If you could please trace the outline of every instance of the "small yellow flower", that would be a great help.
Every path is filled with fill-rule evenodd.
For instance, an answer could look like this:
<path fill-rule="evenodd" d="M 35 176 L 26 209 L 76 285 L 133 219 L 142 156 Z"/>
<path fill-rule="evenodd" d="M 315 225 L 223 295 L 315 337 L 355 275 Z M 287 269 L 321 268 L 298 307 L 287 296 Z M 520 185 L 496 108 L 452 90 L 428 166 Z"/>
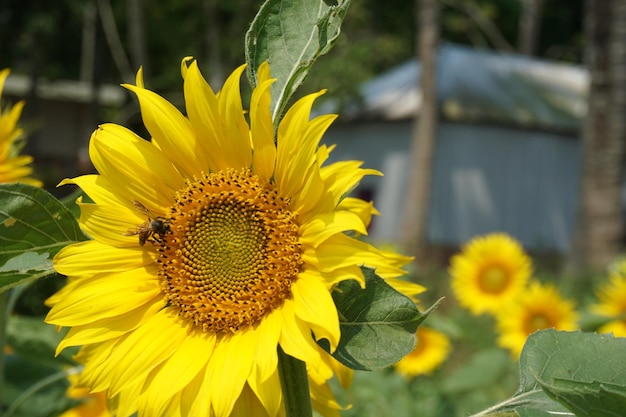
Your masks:
<path fill-rule="evenodd" d="M 373 267 L 382 278 L 392 279 L 405 273 L 402 267 L 411 259 L 352 238 L 349 233 L 363 234 L 374 210 L 369 203 L 345 195 L 366 175 L 380 174 L 354 161 L 325 164 L 331 150 L 319 142 L 335 115 L 310 117 L 312 104 L 321 93 L 308 95 L 293 104 L 279 124 L 276 143 L 270 109 L 270 73 L 267 63 L 261 66 L 248 113 L 244 112 L 239 88 L 243 65 L 226 80 L 221 92 L 216 95 L 201 74 L 196 62 L 185 58 L 182 66 L 186 115 L 145 86 L 140 72 L 135 85 L 126 85 L 139 99 L 143 120 L 152 140 L 148 142 L 122 126 L 109 123 L 99 127 L 90 140 L 90 158 L 99 173 L 63 181 L 79 185 L 94 203 L 81 203 L 80 226 L 93 240 L 66 246 L 54 259 L 55 270 L 68 277 L 68 285 L 48 300 L 52 306 L 46 322 L 71 328 L 59 347 L 82 346 L 76 359 L 85 364 L 80 383 L 95 391 L 106 391 L 117 417 L 127 417 L 137 410 L 140 416 L 278 416 L 284 413 L 277 363 L 277 346 L 287 354 L 306 363 L 314 407 L 328 417 L 338 415 L 338 407 L 326 383 L 334 374 L 347 383 L 351 374 L 314 341 L 324 337 L 334 350 L 340 339 L 339 317 L 330 293 L 338 282 L 354 279 L 365 282 L 360 266 Z"/>
<path fill-rule="evenodd" d="M 477 315 L 487 312 L 493 314 L 511 301 L 525 286 L 532 273 L 532 262 L 519 243 L 504 233 L 495 233 L 475 238 L 463 247 L 461 253 L 452 257 L 449 270 L 453 292 L 461 305 Z"/>
<path fill-rule="evenodd" d="M 445 361 L 449 354 L 451 349 L 450 341 L 446 335 L 438 331 L 420 325 L 417 332 L 417 343 L 414 350 L 398 362 L 395 366 L 397 372 L 409 378 L 421 375 L 430 375 Z"/>
<path fill-rule="evenodd" d="M 498 333 L 498 345 L 510 350 L 514 357 L 519 357 L 528 336 L 538 330 L 553 328 L 557 330 L 571 331 L 578 328 L 578 315 L 575 310 L 575 306 L 573 302 L 563 298 L 553 284 L 542 284 L 533 280 L 526 290 L 514 301 L 499 311 L 496 318 Z"/>
<path fill-rule="evenodd" d="M 591 306 L 591 310 L 593 313 L 613 319 L 599 328 L 597 333 L 612 333 L 616 336 L 621 337 L 626 337 L 626 273 L 622 267 L 618 267 L 612 269 L 609 275 L 609 281 L 598 288 L 596 292 L 599 302 Z M 621 266 L 626 265 L 623 262 Z"/>
<path fill-rule="evenodd" d="M 32 168 L 29 166 L 32 162 L 32 157 L 25 155 L 18 155 L 23 145 L 23 131 L 17 126 L 24 104 L 23 100 L 11 107 L 4 108 L 0 107 L 0 183 L 4 183 L 19 182 L 41 187 L 42 185 L 41 181 L 31 178 Z M 0 101 L 5 82 L 10 72 L 9 69 L 0 70 Z"/>

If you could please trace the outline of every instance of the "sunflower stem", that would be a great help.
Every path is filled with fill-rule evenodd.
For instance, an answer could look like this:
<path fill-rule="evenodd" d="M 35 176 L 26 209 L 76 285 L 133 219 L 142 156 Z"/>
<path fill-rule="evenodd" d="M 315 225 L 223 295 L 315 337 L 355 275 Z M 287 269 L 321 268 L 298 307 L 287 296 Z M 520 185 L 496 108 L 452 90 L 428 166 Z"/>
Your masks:
<path fill-rule="evenodd" d="M 285 407 L 285 417 L 312 417 L 312 408 L 308 382 L 308 377 L 306 369 L 306 364 L 298 359 L 288 355 L 278 345 L 278 368 Z"/>

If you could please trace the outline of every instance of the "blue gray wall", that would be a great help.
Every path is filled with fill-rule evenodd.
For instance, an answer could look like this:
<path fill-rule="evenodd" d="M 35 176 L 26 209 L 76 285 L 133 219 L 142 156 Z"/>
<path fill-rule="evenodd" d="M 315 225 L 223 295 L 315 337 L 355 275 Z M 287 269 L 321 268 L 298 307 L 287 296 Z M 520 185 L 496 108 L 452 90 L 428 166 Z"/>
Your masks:
<path fill-rule="evenodd" d="M 520 130 L 493 126 L 442 122 L 439 126 L 429 218 L 428 237 L 433 244 L 460 245 L 477 235 L 498 231 L 506 232 L 518 239 L 528 248 L 563 252 L 568 249 L 575 218 L 578 199 L 579 171 L 579 141 L 574 137 L 529 130 Z M 385 177 L 366 177 L 361 184 L 361 192 L 369 191 L 382 215 L 374 220 L 369 237 L 381 241 L 395 241 L 400 234 L 409 161 L 409 149 L 412 125 L 410 121 L 394 122 L 364 122 L 332 125 L 323 142 L 338 145 L 331 155 L 331 160 L 355 159 L 364 161 L 364 167 L 379 169 L 385 173 Z"/>

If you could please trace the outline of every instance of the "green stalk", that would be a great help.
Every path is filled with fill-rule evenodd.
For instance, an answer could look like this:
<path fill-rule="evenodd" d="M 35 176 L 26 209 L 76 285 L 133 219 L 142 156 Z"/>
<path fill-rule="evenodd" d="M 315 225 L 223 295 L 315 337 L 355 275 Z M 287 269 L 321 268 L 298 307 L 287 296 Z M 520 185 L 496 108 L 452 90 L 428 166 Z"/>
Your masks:
<path fill-rule="evenodd" d="M 24 403 L 34 394 L 38 391 L 55 384 L 59 381 L 67 379 L 68 371 L 59 371 L 55 373 L 44 378 L 33 385 L 19 395 L 11 405 L 3 417 L 11 417 L 18 410 L 20 406 Z"/>
<path fill-rule="evenodd" d="M 3 409 L 3 400 L 2 396 L 5 391 L 5 357 L 4 350 L 6 343 L 6 332 L 7 324 L 10 313 L 8 306 L 9 290 L 0 293 L 0 348 L 3 350 L 0 353 L 0 415 Z"/>
<path fill-rule="evenodd" d="M 308 378 L 305 363 L 288 355 L 278 345 L 278 368 L 285 407 L 286 417 L 312 417 L 312 408 L 308 382 Z"/>

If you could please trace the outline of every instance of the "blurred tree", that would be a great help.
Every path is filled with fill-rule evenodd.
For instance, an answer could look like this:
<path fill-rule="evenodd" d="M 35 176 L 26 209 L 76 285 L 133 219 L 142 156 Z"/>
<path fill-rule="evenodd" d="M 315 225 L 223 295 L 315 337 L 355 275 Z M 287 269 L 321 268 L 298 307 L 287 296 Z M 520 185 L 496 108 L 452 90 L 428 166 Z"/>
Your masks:
<path fill-rule="evenodd" d="M 432 168 L 435 151 L 438 116 L 437 83 L 437 58 L 440 30 L 440 0 L 416 0 L 416 8 L 418 55 L 421 65 L 421 72 L 419 81 L 419 89 L 421 93 L 421 102 L 416 115 L 411 146 L 410 165 L 404 212 L 403 240 L 409 252 L 415 255 L 419 266 L 427 259 L 427 246 L 428 216 L 432 176 Z"/>
<path fill-rule="evenodd" d="M 147 51 L 147 45 L 144 20 L 145 16 L 144 1 L 140 0 L 127 0 L 127 6 L 128 20 L 127 27 L 130 50 L 131 62 L 134 69 L 139 68 L 141 66 L 145 77 L 150 79 L 151 69 L 149 58 Z"/>
<path fill-rule="evenodd" d="M 127 83 L 131 83 L 134 79 L 134 73 L 124 46 L 122 42 L 115 17 L 110 0 L 97 0 L 98 10 L 100 18 L 109 49 L 115 63 L 121 79 Z M 132 25 L 134 22 L 128 24 Z"/>
<path fill-rule="evenodd" d="M 188 54 L 196 57 L 209 80 L 216 82 L 244 60 L 243 51 L 244 34 L 263 0 L 130 0 L 121 2 L 106 0 L 65 0 L 53 2 L 45 0 L 0 0 L 0 67 L 12 67 L 15 73 L 29 74 L 36 67 L 40 75 L 50 79 L 79 79 L 84 21 L 85 5 L 93 2 L 113 15 L 113 20 L 101 13 L 97 25 L 101 28 L 104 20 L 110 37 L 113 21 L 119 39 L 114 49 L 118 62 L 126 61 L 130 64 L 117 64 L 110 50 L 102 50 L 99 64 L 103 82 L 116 84 L 134 74 L 140 64 L 152 74 L 146 80 L 151 88 L 161 91 L 178 89 L 180 78 L 178 66 L 172 64 Z M 320 60 L 301 91 L 308 92 L 325 87 L 341 104 L 358 97 L 358 84 L 413 56 L 415 49 L 414 3 L 403 0 L 360 0 L 352 3 L 337 44 L 329 55 Z M 517 28 L 523 0 L 446 0 L 441 12 L 442 38 L 454 42 L 507 50 L 517 43 Z M 541 36 L 538 43 L 537 55 L 579 61 L 582 42 L 578 24 L 581 15 L 580 0 L 553 0 L 545 2 Z M 126 67 L 121 77 L 119 68 Z"/>
<path fill-rule="evenodd" d="M 441 0 L 443 4 L 452 9 L 460 12 L 463 17 L 467 22 L 467 36 L 475 46 L 488 47 L 491 45 L 496 49 L 502 51 L 513 52 L 514 48 L 505 35 L 498 26 L 495 20 L 490 15 L 489 8 L 482 7 L 477 3 L 473 1 L 453 0 Z"/>
<path fill-rule="evenodd" d="M 585 31 L 587 39 L 586 54 L 586 63 L 590 73 L 590 88 L 588 102 L 588 112 L 582 135 L 582 145 L 581 188 L 579 218 L 569 264 L 574 267 L 604 268 L 619 255 L 623 246 L 624 232 L 624 212 L 622 192 L 624 176 L 624 159 L 626 151 L 626 124 L 624 118 L 626 111 L 626 3 L 622 0 L 609 0 L 603 1 L 585 0 Z"/>
<path fill-rule="evenodd" d="M 523 54 L 530 55 L 536 55 L 541 27 L 541 23 L 544 6 L 544 0 L 521 0 L 522 8 L 519 19 L 518 32 L 518 51 Z"/>

